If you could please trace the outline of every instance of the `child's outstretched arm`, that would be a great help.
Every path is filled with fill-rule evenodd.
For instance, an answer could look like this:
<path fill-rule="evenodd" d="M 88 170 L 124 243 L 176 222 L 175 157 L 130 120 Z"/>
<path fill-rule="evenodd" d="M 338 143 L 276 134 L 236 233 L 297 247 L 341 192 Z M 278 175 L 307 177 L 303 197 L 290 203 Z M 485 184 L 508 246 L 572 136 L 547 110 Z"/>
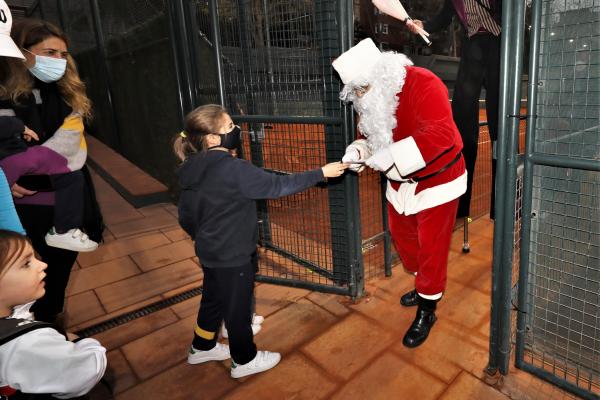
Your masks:
<path fill-rule="evenodd" d="M 238 165 L 238 183 L 242 194 L 249 199 L 274 199 L 296 193 L 300 192 L 328 178 L 339 177 L 348 166 L 340 162 L 336 162 L 327 164 L 321 168 L 304 172 L 286 175 L 282 175 L 268 172 L 245 161 L 241 161 Z"/>
<path fill-rule="evenodd" d="M 344 172 L 349 166 L 350 165 L 345 163 L 339 162 L 335 162 L 327 164 L 326 165 L 322 167 L 323 175 L 324 173 L 325 178 L 333 178 L 341 176 Z"/>

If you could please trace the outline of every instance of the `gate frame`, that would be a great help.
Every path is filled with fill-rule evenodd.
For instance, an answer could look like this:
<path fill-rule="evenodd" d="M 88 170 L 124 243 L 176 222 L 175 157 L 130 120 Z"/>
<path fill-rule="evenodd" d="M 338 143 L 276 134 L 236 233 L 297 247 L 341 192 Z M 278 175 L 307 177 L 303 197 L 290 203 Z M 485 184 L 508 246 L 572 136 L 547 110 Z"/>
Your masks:
<path fill-rule="evenodd" d="M 299 280 L 260 275 L 256 275 L 257 281 L 277 284 L 350 296 L 354 299 L 364 294 L 364 265 L 362 256 L 358 183 L 358 177 L 350 174 L 345 177 L 342 183 L 344 195 L 344 204 L 348 217 L 342 222 L 348 241 L 348 274 L 343 286 L 334 286 Z M 174 0 L 169 7 L 171 26 L 174 39 L 172 45 L 175 50 L 176 68 L 178 67 L 178 83 L 180 107 L 183 115 L 199 104 L 194 90 L 198 81 L 189 67 L 189 62 L 193 57 L 194 50 L 186 43 L 194 43 L 195 29 L 185 29 L 186 26 L 195 26 L 191 5 L 185 10 L 187 0 Z M 354 116 L 351 106 L 339 102 L 337 96 L 330 96 L 331 103 L 335 102 L 335 108 L 341 112 L 339 116 L 326 115 L 319 117 L 306 117 L 259 115 L 230 115 L 236 123 L 260 124 L 268 122 L 310 124 L 323 124 L 340 130 L 344 148 L 355 139 Z M 330 24 L 337 23 L 337 46 L 340 55 L 352 46 L 354 32 L 353 27 L 353 0 L 336 0 L 334 7 L 336 21 Z M 217 75 L 218 98 L 221 105 L 225 106 L 226 96 L 221 57 L 222 52 L 218 14 L 218 0 L 208 0 L 209 6 L 214 59 Z M 269 247 L 272 250 L 284 255 L 285 250 Z M 328 162 L 332 162 L 331 153 L 328 148 L 327 154 Z M 319 2 L 330 4 L 330 0 L 315 0 L 315 4 Z M 242 7 L 242 0 L 234 0 L 238 7 Z M 185 14 L 193 16 L 186 19 Z M 294 259 L 289 254 L 285 256 Z"/>
<path fill-rule="evenodd" d="M 490 356 L 487 372 L 493 375 L 498 369 L 501 374 L 507 374 L 509 369 L 511 346 L 511 278 L 513 254 L 514 217 L 508 204 L 513 205 L 515 200 L 514 190 L 516 165 L 514 164 L 518 131 L 515 127 L 519 110 L 518 100 L 522 63 L 525 1 L 511 2 L 506 0 L 503 4 L 501 63 L 501 101 L 500 105 L 498 175 L 496 185 L 504 194 L 503 201 L 498 202 L 497 216 L 494 231 L 493 275 L 492 292 L 492 315 L 490 323 Z M 519 269 L 515 361 L 516 367 L 548 381 L 558 387 L 589 400 L 598 399 L 597 395 L 524 361 L 527 312 L 519 311 L 528 309 L 529 259 L 532 211 L 533 169 L 538 165 L 600 172 L 600 166 L 596 160 L 546 154 L 535 151 L 536 113 L 539 72 L 542 13 L 543 0 L 532 0 L 529 75 L 527 105 L 527 125 L 524 164 L 521 241 L 519 257 Z"/>

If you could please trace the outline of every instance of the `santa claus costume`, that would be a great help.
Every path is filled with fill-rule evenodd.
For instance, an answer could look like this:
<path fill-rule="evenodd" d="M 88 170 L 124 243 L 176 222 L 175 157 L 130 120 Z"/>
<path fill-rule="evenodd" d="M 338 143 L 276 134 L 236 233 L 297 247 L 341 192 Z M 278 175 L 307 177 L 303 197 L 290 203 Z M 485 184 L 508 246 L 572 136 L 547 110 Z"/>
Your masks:
<path fill-rule="evenodd" d="M 412 62 L 403 54 L 379 51 L 371 39 L 365 39 L 336 59 L 333 63 L 345 86 L 339 97 L 344 101 L 352 102 L 360 118 L 358 127 L 362 137 L 348 146 L 342 161 L 355 164 L 353 169 L 359 172 L 364 168 L 363 164 L 385 173 L 388 180 L 386 194 L 388 206 L 390 232 L 405 269 L 415 275 L 415 289 L 402 296 L 401 304 L 405 306 L 418 306 L 416 317 L 402 341 L 408 347 L 416 347 L 425 341 L 436 319 L 435 308 L 445 289 L 448 253 L 458 205 L 458 199 L 467 189 L 467 175 L 461 151 L 463 146 L 460 135 L 453 120 L 447 89 L 439 78 L 428 70 L 412 66 Z"/>

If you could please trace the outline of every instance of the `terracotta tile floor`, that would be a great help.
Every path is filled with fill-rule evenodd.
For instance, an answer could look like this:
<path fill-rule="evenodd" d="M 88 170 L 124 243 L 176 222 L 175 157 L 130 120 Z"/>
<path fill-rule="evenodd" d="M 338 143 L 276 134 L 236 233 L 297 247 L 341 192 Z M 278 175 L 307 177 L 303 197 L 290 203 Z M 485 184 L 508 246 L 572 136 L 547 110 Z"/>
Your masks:
<path fill-rule="evenodd" d="M 378 278 L 367 282 L 368 295 L 355 303 L 344 297 L 267 284 L 257 284 L 257 310 L 267 318 L 255 340 L 259 348 L 282 352 L 283 358 L 279 366 L 265 373 L 238 380 L 229 378 L 229 362 L 215 362 L 192 366 L 185 362 L 199 300 L 193 298 L 98 334 L 97 338 L 107 346 L 117 399 L 342 399 L 545 399 L 570 399 L 575 397 L 515 368 L 492 387 L 484 382 L 483 370 L 488 360 L 488 339 L 490 308 L 491 250 L 493 224 L 483 217 L 470 225 L 471 253 L 462 254 L 462 229 L 456 231 L 450 255 L 448 289 L 438 311 L 439 320 L 425 345 L 411 351 L 401 345 L 401 337 L 414 317 L 414 309 L 404 309 L 398 303 L 399 297 L 412 286 L 412 277 L 395 267 L 392 278 Z M 99 197 L 108 226 L 107 240 L 96 252 L 80 255 L 69 286 L 67 304 L 67 322 L 73 331 L 81 329 L 201 285 L 202 276 L 190 241 L 177 225 L 176 208 L 169 203 L 138 209 L 132 208 L 102 179 L 95 175 L 100 192 Z"/>

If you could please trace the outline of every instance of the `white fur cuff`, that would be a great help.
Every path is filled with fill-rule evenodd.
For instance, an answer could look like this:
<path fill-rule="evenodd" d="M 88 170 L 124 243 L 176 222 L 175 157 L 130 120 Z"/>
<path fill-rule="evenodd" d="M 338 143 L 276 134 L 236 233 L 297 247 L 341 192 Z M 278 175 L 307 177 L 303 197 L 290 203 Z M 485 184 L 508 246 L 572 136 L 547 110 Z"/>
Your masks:
<path fill-rule="evenodd" d="M 390 148 L 396 167 L 402 176 L 406 176 L 425 167 L 426 164 L 418 147 L 413 137 L 408 137 L 390 145 L 389 150 Z"/>

